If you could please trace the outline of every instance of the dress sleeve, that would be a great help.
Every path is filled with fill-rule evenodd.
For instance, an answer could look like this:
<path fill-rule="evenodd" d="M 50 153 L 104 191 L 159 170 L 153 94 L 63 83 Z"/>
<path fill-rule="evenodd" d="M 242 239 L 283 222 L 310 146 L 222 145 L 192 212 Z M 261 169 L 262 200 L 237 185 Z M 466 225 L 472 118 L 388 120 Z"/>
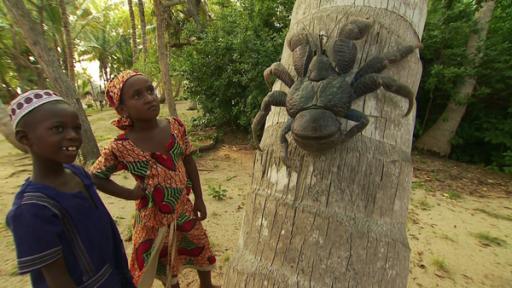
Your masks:
<path fill-rule="evenodd" d="M 189 138 L 187 134 L 186 128 L 184 124 L 179 118 L 175 117 L 173 117 L 173 121 L 175 125 L 177 125 L 179 133 L 178 137 L 179 137 L 180 142 L 183 143 L 183 147 L 184 155 L 186 156 L 191 154 L 192 150 L 192 146 L 190 142 Z"/>
<path fill-rule="evenodd" d="M 7 224 L 13 235 L 16 248 L 18 269 L 19 274 L 24 274 L 40 268 L 58 259 L 63 256 L 61 241 L 64 235 L 64 230 L 59 215 L 51 209 L 41 204 L 31 203 L 25 203 L 11 210 L 7 218 Z"/>
<path fill-rule="evenodd" d="M 123 170 L 123 163 L 120 161 L 115 153 L 115 148 L 114 143 L 116 142 L 112 142 L 103 149 L 99 157 L 94 164 L 90 169 L 91 175 L 97 176 L 106 179 L 108 179 L 116 172 Z"/>

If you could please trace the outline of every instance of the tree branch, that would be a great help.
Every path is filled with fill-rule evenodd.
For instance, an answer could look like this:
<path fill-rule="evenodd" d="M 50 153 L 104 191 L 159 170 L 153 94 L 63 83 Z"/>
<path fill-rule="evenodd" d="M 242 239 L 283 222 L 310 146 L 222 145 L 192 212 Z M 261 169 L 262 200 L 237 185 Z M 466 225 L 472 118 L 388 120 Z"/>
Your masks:
<path fill-rule="evenodd" d="M 187 1 L 185 0 L 161 0 L 162 4 L 165 6 L 170 7 L 178 5 L 187 3 Z"/>

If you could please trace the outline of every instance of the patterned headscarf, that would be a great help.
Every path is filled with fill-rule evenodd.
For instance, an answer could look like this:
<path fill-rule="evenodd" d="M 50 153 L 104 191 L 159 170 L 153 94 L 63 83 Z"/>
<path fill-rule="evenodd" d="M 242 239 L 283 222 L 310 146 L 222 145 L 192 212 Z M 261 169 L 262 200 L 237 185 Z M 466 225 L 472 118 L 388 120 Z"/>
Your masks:
<path fill-rule="evenodd" d="M 60 101 L 67 102 L 59 96 L 54 92 L 50 90 L 32 90 L 27 92 L 20 95 L 11 102 L 9 108 L 9 114 L 13 128 L 16 129 L 16 126 L 22 118 L 24 116 L 31 111 L 36 108 L 46 103 L 53 101 Z"/>
<path fill-rule="evenodd" d="M 105 95 L 107 100 L 112 108 L 117 108 L 120 103 L 121 99 L 121 95 L 124 84 L 131 78 L 138 75 L 142 75 L 144 74 L 134 71 L 130 70 L 126 70 L 118 75 L 107 84 Z M 113 125 L 122 130 L 126 130 L 133 125 L 132 121 L 127 117 L 120 115 L 121 116 L 112 122 Z"/>

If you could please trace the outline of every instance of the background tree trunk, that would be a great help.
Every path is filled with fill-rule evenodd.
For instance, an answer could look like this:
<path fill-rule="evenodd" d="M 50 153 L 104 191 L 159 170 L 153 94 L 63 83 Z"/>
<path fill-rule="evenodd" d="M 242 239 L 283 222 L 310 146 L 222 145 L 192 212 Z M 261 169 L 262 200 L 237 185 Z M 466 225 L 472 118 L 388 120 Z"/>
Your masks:
<path fill-rule="evenodd" d="M 9 113 L 6 106 L 0 101 L 0 132 L 5 138 L 9 143 L 19 150 L 25 153 L 29 152 L 28 151 L 27 148 L 19 143 L 15 138 L 15 134 L 9 117 Z"/>
<path fill-rule="evenodd" d="M 320 155 L 306 154 L 290 140 L 290 168 L 285 167 L 280 158 L 279 132 L 288 117 L 284 108 L 273 108 L 268 118 L 261 145 L 264 152 L 258 152 L 255 159 L 251 193 L 248 197 L 238 250 L 227 268 L 223 287 L 386 287 L 395 288 L 406 287 L 410 252 L 406 234 L 407 213 L 412 173 L 411 150 L 415 112 L 404 119 L 407 103 L 403 98 L 380 90 L 354 102 L 352 107 L 367 114 L 371 121 L 365 130 L 348 142 Z M 356 43 L 360 50 L 355 66 L 360 66 L 370 57 L 406 44 L 416 44 L 420 41 L 428 9 L 425 0 L 356 1 L 340 0 L 296 0 L 288 35 L 306 28 L 315 33 L 332 31 L 336 23 L 346 23 L 351 16 L 368 17 L 376 21 L 367 37 Z M 416 52 L 400 63 L 390 66 L 383 74 L 390 75 L 417 91 L 422 68 Z M 285 47 L 281 61 L 291 72 L 291 53 Z M 285 89 L 279 81 L 274 87 Z M 343 121 L 345 129 L 349 123 Z"/>
<path fill-rule="evenodd" d="M 74 64 L 74 48 L 73 39 L 71 35 L 71 26 L 69 20 L 69 14 L 68 14 L 65 0 L 59 0 L 60 7 L 62 20 L 62 25 L 64 33 L 65 44 L 66 54 L 66 61 L 68 76 L 74 87 L 76 84 Z"/>
<path fill-rule="evenodd" d="M 143 51 L 144 61 L 146 61 L 148 54 L 147 46 L 146 29 L 146 24 L 145 15 L 144 4 L 143 0 L 138 0 L 138 7 L 139 15 L 141 30 L 142 45 Z"/>
<path fill-rule="evenodd" d="M 173 98 L 172 92 L 172 88 L 169 69 L 169 49 L 167 33 L 166 29 L 167 27 L 167 21 L 168 15 L 167 8 L 162 5 L 161 0 L 154 0 L 154 8 L 156 16 L 157 24 L 157 46 L 159 62 L 160 72 L 160 77 L 163 85 L 162 90 L 164 94 L 170 115 L 173 116 L 177 116 L 177 112 L 175 102 Z"/>
<path fill-rule="evenodd" d="M 426 131 L 418 140 L 416 144 L 417 148 L 428 151 L 435 152 L 442 156 L 446 156 L 450 154 L 451 150 L 451 139 L 455 136 L 457 129 L 466 110 L 467 104 L 471 98 L 476 84 L 476 76 L 467 76 L 461 84 L 457 88 L 455 94 L 449 102 L 446 108 L 431 128 Z M 477 31 L 471 34 L 468 40 L 467 46 L 467 52 L 469 59 L 473 60 L 473 63 L 477 66 L 481 57 L 482 53 L 478 53 L 479 44 L 483 44 L 486 38 L 489 25 L 491 20 L 495 5 L 495 1 L 488 1 L 483 3 L 481 8 L 478 11 L 475 16 L 477 23 Z"/>
<path fill-rule="evenodd" d="M 77 94 L 76 89 L 72 82 L 66 76 L 60 68 L 57 55 L 46 43 L 39 25 L 33 20 L 23 1 L 15 0 L 3 0 L 6 8 L 14 23 L 17 23 L 18 27 L 22 33 L 29 47 L 41 65 L 52 85 L 60 95 L 68 101 L 78 113 L 82 126 L 83 144 L 81 150 L 84 160 L 88 162 L 93 161 L 99 156 L 99 149 L 91 129 L 90 125 Z"/>
<path fill-rule="evenodd" d="M 132 52 L 132 58 L 133 63 L 135 63 L 137 59 L 137 41 L 136 24 L 134 12 L 132 2 L 132 0 L 127 0 L 128 4 L 130 18 L 131 26 L 131 32 Z"/>

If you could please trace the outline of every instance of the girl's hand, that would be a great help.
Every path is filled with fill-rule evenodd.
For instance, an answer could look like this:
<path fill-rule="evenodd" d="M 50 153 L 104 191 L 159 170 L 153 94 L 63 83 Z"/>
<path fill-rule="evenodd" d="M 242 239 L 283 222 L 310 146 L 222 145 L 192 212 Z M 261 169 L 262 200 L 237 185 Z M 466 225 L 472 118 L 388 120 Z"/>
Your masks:
<path fill-rule="evenodd" d="M 141 198 L 145 195 L 145 190 L 143 186 L 139 183 L 137 181 L 137 183 L 133 189 L 132 190 L 133 200 L 137 200 Z"/>
<path fill-rule="evenodd" d="M 194 214 L 197 219 L 197 220 L 202 221 L 206 219 L 207 217 L 207 211 L 206 206 L 203 200 L 201 199 L 196 199 L 194 202 Z"/>

